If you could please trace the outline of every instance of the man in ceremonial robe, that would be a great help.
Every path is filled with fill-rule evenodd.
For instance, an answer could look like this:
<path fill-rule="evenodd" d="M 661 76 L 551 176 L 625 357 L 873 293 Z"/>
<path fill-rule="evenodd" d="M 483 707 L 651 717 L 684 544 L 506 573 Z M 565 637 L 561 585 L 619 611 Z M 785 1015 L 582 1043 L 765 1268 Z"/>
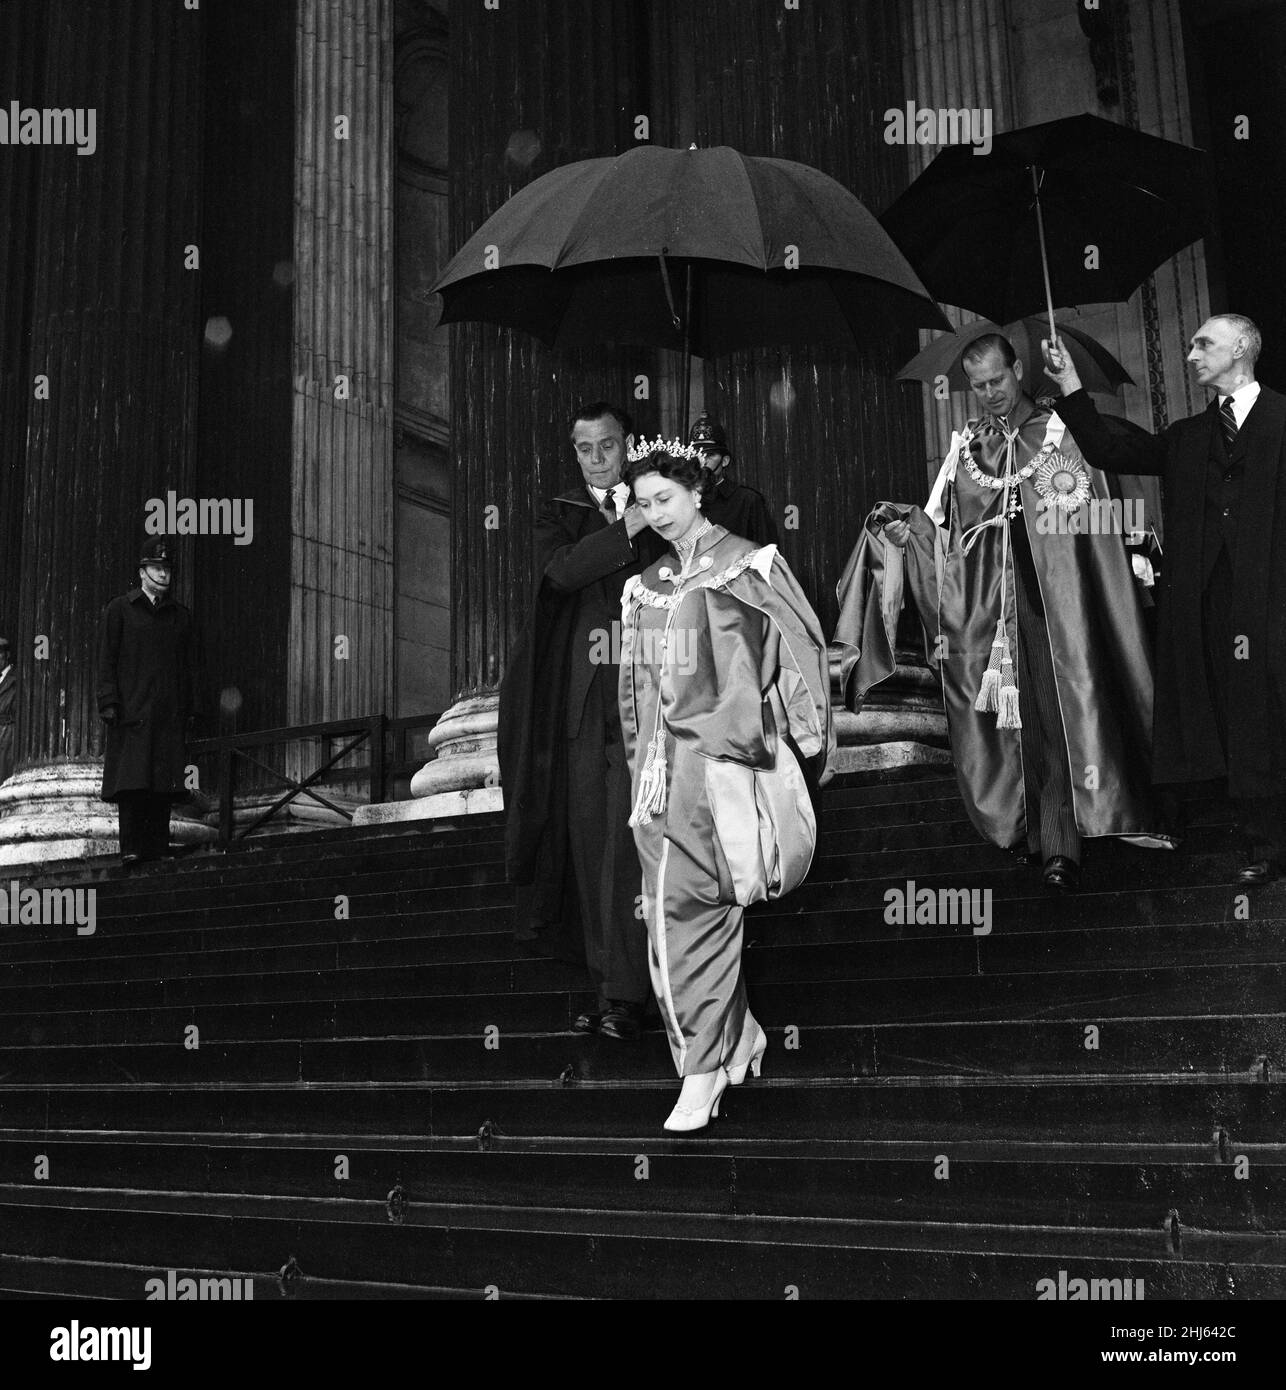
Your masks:
<path fill-rule="evenodd" d="M 620 603 L 623 585 L 662 552 L 662 544 L 644 521 L 619 476 L 634 435 L 628 414 L 604 401 L 582 407 L 572 424 L 571 439 L 583 483 L 543 504 L 534 528 L 537 598 L 501 684 L 498 748 L 505 798 L 507 878 L 527 889 L 519 894 L 519 938 L 540 941 L 555 954 L 571 955 L 577 919 L 583 956 L 597 993 L 596 1006 L 574 1020 L 573 1028 L 619 1040 L 637 1038 L 651 993 L 646 926 L 637 912 L 642 875 L 629 821 L 630 776 L 621 731 L 618 698 Z"/>
<path fill-rule="evenodd" d="M 756 489 L 734 481 L 728 474 L 733 462 L 726 432 L 720 424 L 707 414 L 702 414 L 691 428 L 689 444 L 698 449 L 701 464 L 707 473 L 702 495 L 703 512 L 709 521 L 760 546 L 778 543 L 778 533 L 766 500 Z"/>
<path fill-rule="evenodd" d="M 1083 837 L 1148 835 L 1157 829 L 1149 793 L 1148 756 L 1152 709 L 1152 671 L 1142 609 L 1124 539 L 1126 513 L 1103 475 L 1086 465 L 1075 439 L 1047 402 L 1034 402 L 1022 388 L 1023 367 L 1007 339 L 992 333 L 971 343 L 962 360 L 983 414 L 955 436 L 925 512 L 947 535 L 937 603 L 937 654 L 959 786 L 971 819 L 985 837 L 1042 863 L 1044 882 L 1054 892 L 1077 887 Z M 900 519 L 881 528 L 895 544 L 906 545 L 913 528 Z"/>
<path fill-rule="evenodd" d="M 1223 780 L 1247 843 L 1239 879 L 1251 887 L 1267 882 L 1280 872 L 1286 852 L 1286 397 L 1255 380 L 1262 335 L 1250 319 L 1229 313 L 1210 318 L 1193 336 L 1188 357 L 1198 384 L 1215 394 L 1205 412 L 1179 421 L 1160 434 L 1114 432 L 1099 415 L 1068 355 L 1057 341 L 1045 347 L 1047 370 L 1064 393 L 1058 408 L 1096 467 L 1163 478 L 1165 552 L 1158 601 L 1154 777 L 1161 786 Z"/>

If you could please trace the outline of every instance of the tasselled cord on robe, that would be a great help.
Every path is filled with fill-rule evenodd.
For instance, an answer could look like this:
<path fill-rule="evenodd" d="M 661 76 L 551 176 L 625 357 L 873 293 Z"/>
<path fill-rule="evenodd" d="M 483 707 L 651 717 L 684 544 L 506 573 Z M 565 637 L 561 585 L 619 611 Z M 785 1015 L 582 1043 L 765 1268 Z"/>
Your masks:
<path fill-rule="evenodd" d="M 1001 515 L 974 526 L 961 535 L 962 552 L 967 556 L 984 529 L 997 525 L 1003 527 L 1000 612 L 987 666 L 974 705 L 978 712 L 997 712 L 997 728 L 1021 729 L 1018 694 L 1006 626 L 1007 586 L 1010 546 L 1010 511 L 1011 493 L 1017 485 L 1015 474 L 1015 448 L 1019 430 L 1009 428 L 1006 417 L 996 417 L 1006 441 Z"/>
<path fill-rule="evenodd" d="M 660 695 L 660 685 L 670 650 L 670 636 L 678 611 L 681 588 L 696 568 L 696 546 L 702 536 L 714 528 L 707 518 L 693 535 L 690 554 L 682 562 L 677 578 L 666 566 L 658 572 L 659 579 L 673 579 L 675 603 L 669 609 L 662 635 L 662 659 L 658 674 L 658 690 L 653 734 L 649 742 L 643 771 L 640 777 L 635 807 L 628 823 L 631 827 L 648 824 L 665 809 L 668 771 L 665 747 L 666 730 L 662 720 L 662 701 Z M 676 550 L 685 549 L 676 541 Z M 709 567 L 709 557 L 705 557 L 705 567 Z"/>

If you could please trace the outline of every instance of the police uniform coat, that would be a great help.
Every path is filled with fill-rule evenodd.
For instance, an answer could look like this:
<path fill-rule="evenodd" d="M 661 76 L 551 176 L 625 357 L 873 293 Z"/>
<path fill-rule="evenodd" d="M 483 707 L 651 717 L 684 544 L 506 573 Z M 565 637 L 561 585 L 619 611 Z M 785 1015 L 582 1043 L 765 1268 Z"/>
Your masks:
<path fill-rule="evenodd" d="M 722 526 L 733 535 L 740 536 L 761 546 L 778 544 L 778 532 L 763 494 L 746 485 L 734 482 L 725 475 L 717 484 L 704 488 L 702 495 L 702 512 L 713 524 Z"/>
<path fill-rule="evenodd" d="M 154 606 L 139 586 L 107 604 L 99 629 L 97 706 L 101 715 L 117 706 L 117 722 L 107 726 L 102 798 L 111 802 L 123 791 L 142 791 L 179 798 L 184 795 L 185 728 L 194 709 L 196 652 L 193 619 L 188 609 L 167 596 Z"/>

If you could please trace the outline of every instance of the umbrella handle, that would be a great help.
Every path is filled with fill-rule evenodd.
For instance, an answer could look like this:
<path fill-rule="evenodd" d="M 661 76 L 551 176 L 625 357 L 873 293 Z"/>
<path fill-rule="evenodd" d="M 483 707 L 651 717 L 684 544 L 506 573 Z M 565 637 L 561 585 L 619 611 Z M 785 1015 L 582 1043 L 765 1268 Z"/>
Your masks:
<path fill-rule="evenodd" d="M 680 316 L 677 311 L 665 257 L 664 247 L 658 254 L 660 265 L 663 286 L 673 325 L 677 331 L 682 327 Z"/>
<path fill-rule="evenodd" d="M 1050 331 L 1051 344 L 1056 338 L 1056 333 L 1051 285 L 1042 210 L 1040 199 L 1040 189 L 1036 166 L 1032 164 L 1031 169 L 1040 249 Z"/>

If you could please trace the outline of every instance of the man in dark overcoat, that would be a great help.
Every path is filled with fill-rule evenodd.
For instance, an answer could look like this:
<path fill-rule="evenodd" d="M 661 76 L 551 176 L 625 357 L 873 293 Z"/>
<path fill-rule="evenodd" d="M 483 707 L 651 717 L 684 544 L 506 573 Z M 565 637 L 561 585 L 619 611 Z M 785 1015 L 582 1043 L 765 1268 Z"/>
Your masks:
<path fill-rule="evenodd" d="M 1216 394 L 1204 413 L 1179 421 L 1160 434 L 1108 432 L 1060 341 L 1045 345 L 1046 364 L 1064 394 L 1059 409 L 1090 463 L 1109 471 L 1160 476 L 1164 482 L 1164 552 L 1159 589 L 1153 758 L 1155 782 L 1163 785 L 1225 780 L 1248 850 L 1238 878 L 1249 887 L 1265 883 L 1278 874 L 1286 848 L 1286 397 L 1257 383 L 1255 366 L 1262 342 L 1258 328 L 1244 316 L 1223 313 L 1207 320 L 1192 337 L 1188 359 L 1198 384 Z"/>
<path fill-rule="evenodd" d="M 534 551 L 537 593 L 531 614 L 501 684 L 498 747 L 505 801 L 507 878 L 531 890 L 520 894 L 520 912 L 541 920 L 554 937 L 559 923 L 578 914 L 586 962 L 597 993 L 597 1006 L 576 1019 L 573 1028 L 619 1040 L 637 1038 L 651 993 L 646 926 L 638 910 L 642 876 L 629 820 L 630 776 L 621 732 L 618 701 L 620 602 L 625 581 L 661 555 L 665 546 L 644 521 L 619 475 L 634 434 L 628 414 L 604 401 L 583 407 L 572 422 L 571 439 L 583 483 L 543 504 L 535 525 Z"/>
<path fill-rule="evenodd" d="M 122 864 L 127 866 L 168 855 L 170 806 L 184 796 L 185 732 L 194 707 L 196 654 L 192 614 L 170 596 L 173 577 L 173 542 L 159 537 L 143 546 L 138 586 L 108 602 L 100 624 L 98 655 L 98 710 L 106 726 L 102 799 L 118 804 Z"/>

